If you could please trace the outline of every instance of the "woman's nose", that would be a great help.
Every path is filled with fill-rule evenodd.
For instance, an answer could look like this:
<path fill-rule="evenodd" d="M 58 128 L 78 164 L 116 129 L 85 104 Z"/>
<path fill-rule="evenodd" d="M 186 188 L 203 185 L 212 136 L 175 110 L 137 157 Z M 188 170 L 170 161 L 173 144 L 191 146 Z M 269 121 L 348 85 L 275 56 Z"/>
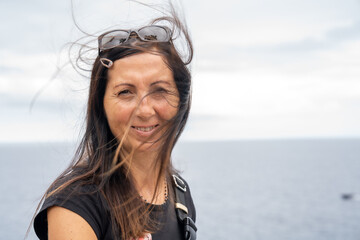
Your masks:
<path fill-rule="evenodd" d="M 136 111 L 136 115 L 141 118 L 149 118 L 155 114 L 155 112 L 153 102 L 149 96 L 146 96 L 141 99 L 137 109 Z"/>

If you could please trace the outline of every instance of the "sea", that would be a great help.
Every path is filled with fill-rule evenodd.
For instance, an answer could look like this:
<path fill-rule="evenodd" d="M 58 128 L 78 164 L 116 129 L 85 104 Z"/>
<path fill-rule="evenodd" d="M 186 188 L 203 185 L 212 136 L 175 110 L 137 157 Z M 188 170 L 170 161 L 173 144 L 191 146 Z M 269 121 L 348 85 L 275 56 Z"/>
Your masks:
<path fill-rule="evenodd" d="M 245 240 L 360 240 L 360 139 L 278 139 L 276 140 L 241 140 L 237 141 L 179 142 L 173 152 L 173 161 L 189 184 L 197 211 L 198 240 L 238 239 Z M 43 193 L 56 176 L 67 166 L 74 152 L 75 144 L 68 143 L 0 143 L 0 239 L 9 240 L 23 240 L 34 213 Z M 37 239 L 31 227 L 27 239 Z"/>

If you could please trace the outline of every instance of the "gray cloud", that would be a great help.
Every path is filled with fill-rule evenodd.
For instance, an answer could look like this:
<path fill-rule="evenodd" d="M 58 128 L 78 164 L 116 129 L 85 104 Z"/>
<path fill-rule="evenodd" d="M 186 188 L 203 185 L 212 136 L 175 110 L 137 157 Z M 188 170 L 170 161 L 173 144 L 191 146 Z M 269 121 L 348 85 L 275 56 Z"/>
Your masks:
<path fill-rule="evenodd" d="M 54 35 L 61 36 L 61 33 L 64 37 L 69 34 L 67 29 L 71 20 L 68 7 L 71 1 L 46 1 L 42 0 L 26 1 L 27 0 L 15 1 L 6 0 L 0 2 L 0 23 L 1 21 L 0 30 L 3 33 L 0 39 L 0 44 L 1 48 L 8 50 L 10 49 L 15 52 L 28 53 L 39 53 L 51 51 L 54 51 L 56 39 L 53 39 Z"/>
<path fill-rule="evenodd" d="M 284 52 L 282 51 L 291 52 L 302 52 L 306 51 L 306 52 L 319 50 L 330 49 L 334 48 L 345 42 L 356 40 L 360 40 L 360 21 L 358 21 L 349 26 L 335 28 L 327 32 L 322 40 L 317 40 L 313 38 L 308 38 L 304 40 L 297 42 L 293 42 L 276 46 L 271 48 L 270 51 L 275 51 Z"/>
<path fill-rule="evenodd" d="M 34 95 L 22 96 L 23 95 L 18 96 L 14 94 L 6 93 L 0 93 L 0 106 L 4 112 L 11 111 L 16 109 L 20 111 L 29 113 L 33 111 L 35 112 L 42 111 L 46 113 L 53 112 L 64 112 L 68 110 L 73 111 L 82 103 L 71 101 L 72 100 L 54 99 L 45 98 L 41 97 L 35 98 L 35 93 Z"/>
<path fill-rule="evenodd" d="M 15 73 L 19 74 L 24 73 L 24 70 L 22 68 L 18 67 L 11 67 L 0 65 L 0 75 L 10 74 Z"/>
<path fill-rule="evenodd" d="M 314 55 L 319 51 L 336 50 L 339 46 L 356 41 L 360 41 L 360 21 L 357 21 L 348 26 L 334 28 L 325 33 L 323 39 L 318 39 L 315 37 L 309 37 L 303 40 L 265 46 L 260 44 L 253 46 L 229 45 L 221 45 L 220 43 L 216 46 L 200 46 L 198 53 L 200 58 L 203 62 L 198 65 L 196 70 L 201 71 L 223 71 L 227 72 L 232 71 L 238 71 L 249 66 L 257 66 L 261 63 L 280 66 L 283 64 L 297 63 L 301 62 L 316 61 L 317 57 Z"/>

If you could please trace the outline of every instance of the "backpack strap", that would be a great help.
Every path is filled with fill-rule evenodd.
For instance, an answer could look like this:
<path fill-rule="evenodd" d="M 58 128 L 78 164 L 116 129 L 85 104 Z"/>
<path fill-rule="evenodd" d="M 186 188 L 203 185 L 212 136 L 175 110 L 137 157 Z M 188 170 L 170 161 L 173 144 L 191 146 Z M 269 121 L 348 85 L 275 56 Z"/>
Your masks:
<path fill-rule="evenodd" d="M 182 223 L 184 228 L 185 240 L 196 240 L 196 235 L 197 227 L 196 227 L 194 222 L 188 215 L 188 208 L 186 207 L 185 194 L 187 190 L 186 186 L 184 182 L 180 177 L 176 175 L 172 175 L 174 184 L 175 186 L 175 207 L 178 219 Z"/>

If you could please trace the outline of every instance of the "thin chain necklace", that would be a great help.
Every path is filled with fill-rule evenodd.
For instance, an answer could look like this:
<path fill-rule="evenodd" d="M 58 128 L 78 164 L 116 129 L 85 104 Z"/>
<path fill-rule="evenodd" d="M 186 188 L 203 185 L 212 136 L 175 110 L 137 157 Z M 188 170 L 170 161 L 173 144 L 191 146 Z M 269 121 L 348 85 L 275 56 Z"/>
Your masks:
<path fill-rule="evenodd" d="M 160 204 L 155 204 L 158 205 L 164 205 L 168 199 L 168 190 L 167 181 L 165 177 L 164 186 L 165 184 L 164 191 L 164 201 Z M 151 203 L 140 194 L 141 199 L 147 203 L 151 204 Z"/>

